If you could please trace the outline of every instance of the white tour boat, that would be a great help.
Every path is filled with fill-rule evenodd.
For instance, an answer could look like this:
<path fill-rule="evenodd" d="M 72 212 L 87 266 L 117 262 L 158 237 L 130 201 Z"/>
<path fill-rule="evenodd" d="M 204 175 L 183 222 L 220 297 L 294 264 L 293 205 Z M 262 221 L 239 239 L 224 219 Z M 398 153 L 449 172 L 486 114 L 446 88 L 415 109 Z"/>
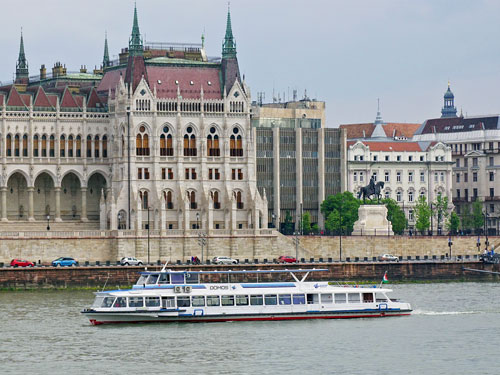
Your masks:
<path fill-rule="evenodd" d="M 378 317 L 410 315 L 412 310 L 410 304 L 387 297 L 391 289 L 374 286 L 343 285 L 339 283 L 319 282 L 305 282 L 306 277 L 312 272 L 329 271 L 325 269 L 284 269 L 276 270 L 180 271 L 170 270 L 165 267 L 160 271 L 149 271 L 141 272 L 141 276 L 132 289 L 104 291 L 97 292 L 93 306 L 82 311 L 94 325 L 111 323 L 162 322 L 204 322 L 315 319 Z M 270 273 L 290 273 L 294 282 L 258 282 L 259 275 Z M 257 282 L 231 282 L 231 275 L 255 275 Z M 199 282 L 202 275 L 216 275 L 227 282 L 213 283 Z M 303 274 L 300 280 L 297 274 Z"/>

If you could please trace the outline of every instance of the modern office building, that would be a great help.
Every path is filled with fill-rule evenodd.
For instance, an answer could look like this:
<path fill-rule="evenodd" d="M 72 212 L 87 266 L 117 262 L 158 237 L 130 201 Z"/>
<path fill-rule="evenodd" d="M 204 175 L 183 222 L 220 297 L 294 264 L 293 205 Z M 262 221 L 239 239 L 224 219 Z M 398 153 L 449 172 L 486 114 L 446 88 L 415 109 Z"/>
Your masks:
<path fill-rule="evenodd" d="M 311 216 L 311 223 L 317 223 L 321 229 L 324 225 L 324 219 L 319 207 L 326 197 L 345 190 L 345 132 L 339 129 L 325 128 L 325 103 L 305 98 L 299 101 L 253 105 L 251 122 L 256 131 L 257 143 L 256 163 L 257 167 L 257 185 L 261 195 L 265 193 L 268 203 L 268 216 L 270 225 L 278 227 L 284 223 L 286 215 L 290 214 L 297 230 L 300 230 L 300 219 L 304 212 L 309 212 Z"/>

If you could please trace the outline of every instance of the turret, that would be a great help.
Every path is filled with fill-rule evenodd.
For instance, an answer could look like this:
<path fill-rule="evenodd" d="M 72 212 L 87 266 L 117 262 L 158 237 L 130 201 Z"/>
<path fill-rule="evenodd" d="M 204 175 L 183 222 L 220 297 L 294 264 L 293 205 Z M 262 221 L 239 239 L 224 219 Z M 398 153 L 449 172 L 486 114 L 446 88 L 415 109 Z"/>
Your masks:
<path fill-rule="evenodd" d="M 143 44 L 139 29 L 137 13 L 137 8 L 134 6 L 134 17 L 131 37 L 129 43 L 129 53 L 127 65 L 127 69 L 125 75 L 125 81 L 129 86 L 132 92 L 134 91 L 143 77 L 149 85 L 148 77 L 146 69 L 143 51 Z"/>
<path fill-rule="evenodd" d="M 450 82 L 448 82 L 448 88 L 444 95 L 444 105 L 441 112 L 442 112 L 442 118 L 447 117 L 457 117 L 457 110 L 455 106 L 454 105 L 454 95 L 451 90 L 450 87 Z"/>
<path fill-rule="evenodd" d="M 29 76 L 28 65 L 25 55 L 24 48 L 23 34 L 21 32 L 20 45 L 19 54 L 18 59 L 16 65 L 16 76 L 15 83 L 18 84 L 28 84 L 29 80 Z"/>
<path fill-rule="evenodd" d="M 232 30 L 230 10 L 228 7 L 227 21 L 226 26 L 226 32 L 223 44 L 222 45 L 222 71 L 224 88 L 224 92 L 227 94 L 234 84 L 237 79 L 241 83 L 239 68 L 237 59 L 236 44 L 233 35 Z"/>
<path fill-rule="evenodd" d="M 104 53 L 103 60 L 102 67 L 103 65 L 103 70 L 111 65 L 110 63 L 109 54 L 107 36 L 107 32 L 105 36 Z"/>

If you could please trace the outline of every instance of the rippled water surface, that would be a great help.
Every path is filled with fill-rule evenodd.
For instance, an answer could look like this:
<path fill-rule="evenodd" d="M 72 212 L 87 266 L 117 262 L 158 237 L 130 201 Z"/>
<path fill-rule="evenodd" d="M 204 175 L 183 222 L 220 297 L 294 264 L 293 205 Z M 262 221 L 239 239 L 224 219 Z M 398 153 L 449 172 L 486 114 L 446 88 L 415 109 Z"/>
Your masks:
<path fill-rule="evenodd" d="M 84 291 L 0 292 L 0 374 L 131 374 L 135 373 L 250 374 L 385 374 L 389 373 L 414 374 L 500 374 L 500 283 L 451 283 L 447 284 L 424 284 L 394 285 L 394 295 L 412 303 L 414 310 L 413 316 L 370 319 L 263 322 L 143 324 L 92 326 L 79 311 L 93 302 L 93 293 Z"/>

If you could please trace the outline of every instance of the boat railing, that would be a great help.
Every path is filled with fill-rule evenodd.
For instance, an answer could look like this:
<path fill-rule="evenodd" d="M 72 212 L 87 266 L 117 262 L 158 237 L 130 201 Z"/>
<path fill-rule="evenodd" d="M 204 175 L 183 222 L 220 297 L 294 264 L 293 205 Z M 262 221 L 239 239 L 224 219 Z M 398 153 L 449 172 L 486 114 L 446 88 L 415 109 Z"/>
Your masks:
<path fill-rule="evenodd" d="M 371 289 L 378 288 L 378 285 L 370 284 L 361 284 L 361 285 L 354 281 L 339 281 L 335 280 L 333 281 L 329 281 L 328 284 L 331 285 L 341 287 L 349 287 L 362 288 Z"/>

